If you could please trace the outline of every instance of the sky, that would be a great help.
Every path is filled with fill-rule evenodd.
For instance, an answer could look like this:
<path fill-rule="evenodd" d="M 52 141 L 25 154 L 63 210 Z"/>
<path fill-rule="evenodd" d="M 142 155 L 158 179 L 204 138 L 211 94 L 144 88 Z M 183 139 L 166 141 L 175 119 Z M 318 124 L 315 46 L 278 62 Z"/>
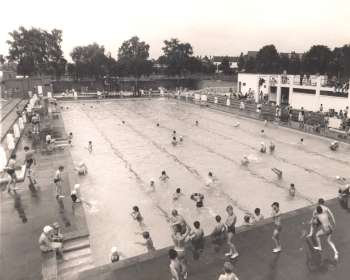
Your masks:
<path fill-rule="evenodd" d="M 135 35 L 150 45 L 150 56 L 155 59 L 160 55 L 164 40 L 177 37 L 180 41 L 192 43 L 195 55 L 238 55 L 242 52 L 258 50 L 265 44 L 274 44 L 279 52 L 303 52 L 308 50 L 310 46 L 317 44 L 324 44 L 332 48 L 346 44 L 350 44 L 350 0 L 294 0 L 290 1 L 278 0 L 178 0 L 174 1 L 164 0 L 69 0 L 60 0 L 56 1 L 44 0 L 18 0 L 16 1 L 2 1 L 0 7 L 1 11 L 0 22 L 0 54 L 7 55 L 8 49 L 6 42 L 9 38 L 8 33 L 22 26 L 27 28 L 34 27 L 50 30 L 54 28 L 61 29 L 63 33 L 62 49 L 66 58 L 70 60 L 69 54 L 74 47 L 80 45 L 85 45 L 95 42 L 104 46 L 115 58 L 121 43 Z"/>

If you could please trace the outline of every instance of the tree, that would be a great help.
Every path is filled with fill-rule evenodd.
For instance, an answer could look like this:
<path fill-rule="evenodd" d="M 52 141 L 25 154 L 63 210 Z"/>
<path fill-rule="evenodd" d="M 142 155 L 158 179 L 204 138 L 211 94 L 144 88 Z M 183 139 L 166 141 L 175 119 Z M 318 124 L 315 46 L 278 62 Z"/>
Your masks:
<path fill-rule="evenodd" d="M 50 32 L 36 28 L 32 28 L 28 30 L 23 27 L 19 27 L 19 29 L 9 33 L 11 39 L 7 41 L 9 48 L 9 60 L 18 63 L 17 72 L 25 76 L 29 75 L 42 74 L 55 75 L 58 77 L 63 74 L 66 62 L 63 56 L 63 53 L 61 49 L 62 35 L 62 31 L 54 29 Z"/>
<path fill-rule="evenodd" d="M 100 46 L 96 43 L 85 46 L 79 46 L 74 48 L 70 55 L 71 55 L 72 59 L 75 64 L 75 69 L 76 77 L 89 77 L 100 78 L 108 73 L 108 59 L 105 54 L 105 50 L 104 46 Z"/>
<path fill-rule="evenodd" d="M 135 36 L 130 39 L 126 41 L 124 41 L 118 52 L 118 62 L 119 66 L 122 71 L 121 75 L 130 75 L 138 78 L 142 75 L 148 75 L 152 73 L 153 62 L 149 59 L 149 45 L 142 41 L 136 36 Z"/>
<path fill-rule="evenodd" d="M 274 45 L 268 45 L 264 46 L 258 51 L 256 59 L 256 68 L 257 72 L 262 73 L 272 74 L 273 73 L 278 73 L 280 68 L 279 63 L 279 55 Z"/>
<path fill-rule="evenodd" d="M 6 60 L 4 56 L 5 55 L 0 54 L 0 65 L 1 65 L 5 64 Z"/>
<path fill-rule="evenodd" d="M 242 71 L 244 69 L 245 65 L 245 59 L 243 54 L 241 51 L 241 53 L 238 60 L 238 71 Z"/>
<path fill-rule="evenodd" d="M 290 56 L 288 68 L 288 73 L 296 75 L 296 74 L 300 74 L 301 70 L 301 63 L 299 55 L 294 52 L 292 52 Z"/>
<path fill-rule="evenodd" d="M 216 69 L 215 65 L 214 64 L 207 56 L 203 56 L 205 57 L 201 58 L 201 68 L 202 68 L 201 72 L 207 74 L 211 74 L 215 73 Z"/>
<path fill-rule="evenodd" d="M 310 74 L 325 74 L 328 72 L 330 64 L 333 58 L 333 56 L 332 52 L 327 46 L 321 45 L 314 45 L 316 46 L 312 46 L 308 52 L 306 52 L 303 58 L 303 70 Z"/>
<path fill-rule="evenodd" d="M 172 39 L 164 41 L 164 47 L 162 48 L 163 54 L 159 59 L 161 63 L 166 65 L 168 74 L 173 75 L 184 75 L 186 71 L 189 71 L 188 66 L 188 62 L 193 54 L 193 49 L 190 43 L 181 43 L 178 39 L 172 38 Z"/>
<path fill-rule="evenodd" d="M 341 79 L 346 79 L 347 81 L 350 77 L 350 45 L 344 45 L 343 47 L 335 48 L 332 53 L 332 59 L 329 64 L 328 70 L 329 74 L 336 76 Z"/>
<path fill-rule="evenodd" d="M 231 74 L 230 62 L 228 57 L 224 57 L 222 60 L 221 64 L 219 65 L 219 69 L 226 75 Z"/>
<path fill-rule="evenodd" d="M 283 53 L 279 55 L 279 66 L 280 68 L 278 72 L 280 73 L 284 71 L 288 71 L 289 67 L 290 61 L 288 54 Z"/>
<path fill-rule="evenodd" d="M 350 44 L 346 44 L 348 45 L 344 45 L 341 49 L 342 49 L 341 55 L 342 53 L 341 60 L 341 65 L 342 73 L 344 78 L 349 79 L 350 77 Z"/>
<path fill-rule="evenodd" d="M 245 62 L 245 64 L 244 68 L 246 72 L 251 73 L 255 73 L 256 71 L 256 59 L 253 57 L 248 57 Z"/>

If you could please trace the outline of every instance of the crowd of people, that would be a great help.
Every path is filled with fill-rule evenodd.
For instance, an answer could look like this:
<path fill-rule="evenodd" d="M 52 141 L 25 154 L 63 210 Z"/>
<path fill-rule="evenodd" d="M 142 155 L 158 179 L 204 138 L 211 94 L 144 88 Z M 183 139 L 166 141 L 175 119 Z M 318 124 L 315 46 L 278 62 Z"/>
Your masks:
<path fill-rule="evenodd" d="M 194 260 L 198 260 L 208 247 L 207 242 L 211 243 L 216 252 L 227 245 L 229 251 L 225 253 L 225 261 L 223 265 L 223 273 L 219 276 L 219 280 L 232 279 L 239 280 L 232 262 L 240 256 L 235 241 L 237 218 L 232 205 L 227 205 L 225 220 L 219 215 L 215 215 L 215 224 L 207 239 L 200 222 L 196 220 L 191 224 L 187 222 L 177 209 L 173 209 L 170 214 L 168 220 L 171 231 L 171 238 L 173 242 L 173 247 L 167 251 L 170 262 L 169 268 L 173 280 L 188 279 L 188 266 L 189 252 L 191 252 Z M 324 200 L 320 198 L 313 212 L 310 222 L 310 228 L 307 238 L 315 241 L 313 248 L 318 251 L 322 250 L 321 236 L 326 236 L 327 243 L 333 251 L 335 260 L 339 260 L 339 253 L 332 239 L 336 223 L 333 213 L 325 204 Z M 56 222 L 51 225 L 46 225 L 43 229 L 38 241 L 40 250 L 44 253 L 49 252 L 56 252 L 59 257 L 63 257 L 63 245 L 64 237 L 60 230 L 60 225 Z M 272 230 L 271 235 L 273 242 L 272 253 L 280 253 L 282 250 L 281 237 L 283 221 L 279 202 L 275 201 L 271 205 Z M 132 207 L 131 217 L 138 223 L 141 231 L 136 233 L 143 239 L 134 243 L 144 247 L 149 252 L 154 252 L 156 248 L 150 233 L 147 229 L 140 207 L 136 205 Z M 25 145 L 24 150 L 25 158 L 24 163 L 27 169 L 27 175 L 29 186 L 35 190 L 39 186 L 34 175 L 33 166 L 36 162 L 33 150 Z M 16 171 L 19 167 L 16 161 L 16 156 L 13 152 L 10 158 L 6 170 L 10 178 L 7 188 L 8 192 L 16 192 Z M 66 167 L 59 165 L 52 180 L 55 186 L 55 196 L 57 200 L 64 198 L 63 185 L 63 173 Z M 243 218 L 243 226 L 251 226 L 265 220 L 260 208 L 255 208 L 253 214 L 246 213 Z M 350 194 L 350 187 L 344 178 L 336 178 L 343 183 L 339 190 L 339 197 L 342 202 L 347 204 L 347 200 Z M 204 194 L 197 192 L 191 194 L 189 198 L 194 202 L 194 207 L 199 208 L 203 207 L 206 199 Z M 75 184 L 72 190 L 70 196 L 73 203 L 85 202 L 80 193 L 80 184 Z M 269 152 L 273 154 L 276 149 L 275 143 L 271 141 L 268 145 L 262 141 L 260 145 L 259 152 L 263 154 Z M 123 256 L 116 246 L 112 246 L 110 254 L 110 262 L 118 262 Z M 171 144 L 175 147 L 184 142 L 184 137 L 180 135 L 174 130 L 171 135 Z M 31 119 L 33 133 L 38 133 L 40 129 L 40 116 L 34 114 Z M 87 165 L 82 161 L 74 168 L 78 174 L 83 176 L 88 173 Z M 210 188 L 218 180 L 211 170 L 208 172 L 206 187 Z M 172 196 L 173 201 L 179 201 L 183 195 L 181 188 L 177 188 Z M 295 184 L 291 183 L 288 192 L 291 199 L 297 195 Z M 164 169 L 159 178 L 163 183 L 171 179 Z M 328 148 L 335 152 L 339 147 L 339 141 L 333 141 Z M 241 161 L 242 166 L 248 166 L 250 162 L 248 156 L 244 155 Z M 88 141 L 86 148 L 89 154 L 93 153 L 93 141 Z M 272 168 L 273 172 L 280 178 L 282 177 L 282 170 Z M 155 191 L 155 182 L 152 178 L 150 182 L 150 189 Z M 46 138 L 46 144 L 52 144 L 52 139 L 49 134 Z M 72 146 L 73 133 L 69 133 L 68 140 Z M 260 129 L 260 136 L 264 137 L 266 130 Z M 194 126 L 199 126 L 199 121 L 195 120 Z M 304 114 L 299 113 L 301 122 Z M 299 143 L 303 143 L 303 137 Z M 239 127 L 239 123 L 234 127 Z M 161 126 L 158 122 L 157 127 Z"/>

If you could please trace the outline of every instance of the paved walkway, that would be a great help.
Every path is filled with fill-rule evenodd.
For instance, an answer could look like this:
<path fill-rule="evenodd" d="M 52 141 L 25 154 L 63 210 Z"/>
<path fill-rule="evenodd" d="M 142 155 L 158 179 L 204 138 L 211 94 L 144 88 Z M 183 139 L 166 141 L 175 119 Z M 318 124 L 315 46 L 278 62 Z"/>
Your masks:
<path fill-rule="evenodd" d="M 350 270 L 349 262 L 350 258 L 350 231 L 349 224 L 350 212 L 341 207 L 336 199 L 327 203 L 335 214 L 337 226 L 334 236 L 335 243 L 340 253 L 340 259 L 338 263 L 334 262 L 333 255 L 324 243 L 324 251 L 320 254 L 311 250 L 303 236 L 308 228 L 308 222 L 312 212 L 311 208 L 300 209 L 284 215 L 282 237 L 283 251 L 279 254 L 271 253 L 272 243 L 271 236 L 272 228 L 269 219 L 265 224 L 244 230 L 238 233 L 235 239 L 240 255 L 235 264 L 235 270 L 240 280 L 297 280 L 315 279 L 330 280 L 349 280 Z M 169 279 L 167 249 L 157 251 L 154 255 L 145 255 L 85 272 L 81 274 L 79 279 L 90 280 L 110 280 L 114 279 L 123 280 L 137 279 L 142 280 L 162 280 Z M 189 253 L 189 280 L 209 280 L 217 279 L 222 270 L 222 266 L 225 259 L 224 254 L 228 249 L 225 248 L 216 254 L 208 241 L 205 251 L 199 261 L 194 261 Z"/>
<path fill-rule="evenodd" d="M 72 209 L 72 204 L 69 196 L 70 192 L 70 187 L 78 180 L 71 171 L 73 167 L 72 160 L 68 151 L 57 152 L 50 154 L 41 154 L 38 149 L 35 155 L 38 164 L 34 168 L 35 175 L 40 186 L 40 189 L 34 193 L 29 190 L 27 181 L 17 184 L 19 190 L 16 195 L 10 195 L 3 189 L 1 189 L 0 198 L 1 202 L 0 209 L 0 280 L 37 280 L 41 279 L 42 257 L 38 245 L 38 239 L 44 226 L 58 220 L 64 232 L 68 234 L 79 231 L 86 231 L 87 227 L 82 209 Z M 60 204 L 55 198 L 53 179 L 56 168 L 62 164 L 67 168 L 64 174 L 64 189 L 66 196 Z M 18 146 L 17 159 L 18 164 L 24 161 L 23 149 L 24 145 L 31 145 L 30 139 L 23 138 Z M 64 134 L 62 120 L 58 120 L 51 123 L 51 127 L 55 130 L 55 134 Z"/>

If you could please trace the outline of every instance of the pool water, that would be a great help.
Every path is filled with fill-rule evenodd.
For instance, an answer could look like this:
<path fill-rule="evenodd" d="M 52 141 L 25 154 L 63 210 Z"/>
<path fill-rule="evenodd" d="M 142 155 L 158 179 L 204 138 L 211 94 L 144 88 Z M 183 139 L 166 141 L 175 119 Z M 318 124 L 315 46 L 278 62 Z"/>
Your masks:
<path fill-rule="evenodd" d="M 71 152 L 75 164 L 84 160 L 90 172 L 80 182 L 94 259 L 96 265 L 108 263 L 110 248 L 115 245 L 125 258 L 146 252 L 146 248 L 135 243 L 142 240 L 141 236 L 135 233 L 145 230 L 149 231 L 156 248 L 162 248 L 171 244 L 170 228 L 166 218 L 175 207 L 191 225 L 196 220 L 200 221 L 206 234 L 210 233 L 215 223 L 214 216 L 220 214 L 224 219 L 226 205 L 233 205 L 240 225 L 246 212 L 252 213 L 257 206 L 265 217 L 269 217 L 271 212 L 271 202 L 279 201 L 282 213 L 315 203 L 320 196 L 326 199 L 335 197 L 339 186 L 334 176 L 345 176 L 349 173 L 350 152 L 349 145 L 341 144 L 338 152 L 332 152 L 329 148 L 330 140 L 279 127 L 269 124 L 265 127 L 261 122 L 161 97 L 160 99 L 135 99 L 95 102 L 65 102 L 65 109 L 62 114 L 67 132 L 73 132 L 74 137 Z M 138 205 L 144 218 L 145 227 L 141 227 L 130 215 L 133 205 Z M 259 150 L 261 141 L 270 144 L 270 140 L 276 144 L 275 153 L 260 154 Z M 204 195 L 204 207 L 197 209 L 189 195 L 198 191 Z M 173 130 L 184 139 L 183 143 L 173 147 L 171 143 Z M 184 194 L 177 201 L 173 201 L 172 195 L 179 186 Z M 291 183 L 295 184 L 297 192 L 295 198 L 290 198 L 288 190 Z M 158 180 L 162 170 L 166 170 L 170 179 L 165 183 Z M 217 181 L 207 187 L 208 171 L 212 171 Z M 240 161 L 245 154 L 251 160 L 247 167 L 241 166 Z M 278 168 L 284 172 L 281 180 L 272 172 L 271 168 Z M 87 148 L 89 140 L 93 142 L 93 151 L 90 155 Z M 151 191 L 149 183 L 152 178 L 155 182 L 155 191 Z M 298 144 L 300 138 L 304 138 L 304 144 Z M 195 125 L 195 120 L 199 120 L 199 126 Z M 235 127 L 236 122 L 240 123 L 239 127 Z"/>

